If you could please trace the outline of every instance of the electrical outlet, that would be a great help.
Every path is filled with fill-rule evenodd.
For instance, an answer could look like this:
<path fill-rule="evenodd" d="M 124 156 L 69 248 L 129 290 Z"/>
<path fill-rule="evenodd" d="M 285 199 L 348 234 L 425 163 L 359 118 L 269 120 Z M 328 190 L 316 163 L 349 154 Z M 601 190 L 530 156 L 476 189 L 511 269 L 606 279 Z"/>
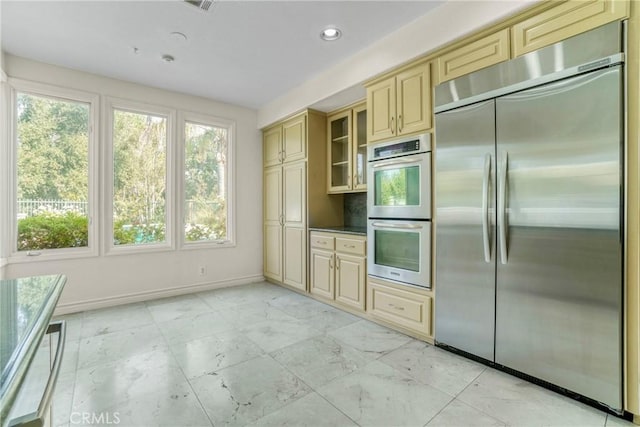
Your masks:
<path fill-rule="evenodd" d="M 204 276 L 206 274 L 206 270 L 204 266 L 200 266 L 199 269 L 199 274 L 200 276 Z"/>

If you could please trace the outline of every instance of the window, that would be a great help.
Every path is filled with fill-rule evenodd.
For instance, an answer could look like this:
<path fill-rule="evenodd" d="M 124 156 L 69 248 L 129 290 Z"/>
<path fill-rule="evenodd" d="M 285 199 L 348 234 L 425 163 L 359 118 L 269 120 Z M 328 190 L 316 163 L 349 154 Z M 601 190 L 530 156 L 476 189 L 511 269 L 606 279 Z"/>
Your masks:
<path fill-rule="evenodd" d="M 166 247 L 171 245 L 170 184 L 171 169 L 170 142 L 171 113 L 128 103 L 113 102 L 111 106 L 111 156 L 111 198 L 111 231 L 110 236 L 111 248 L 122 247 Z"/>
<path fill-rule="evenodd" d="M 183 240 L 186 245 L 201 245 L 205 243 L 232 244 L 231 210 L 230 183 L 233 123 L 187 114 L 184 121 L 183 174 Z"/>
<path fill-rule="evenodd" d="M 95 125 L 97 98 L 87 94 L 18 81 L 12 81 L 14 148 L 14 182 L 12 191 L 14 203 L 14 255 L 35 255 L 81 251 L 89 254 L 95 245 L 95 229 L 90 220 L 95 210 L 94 147 L 92 130 Z"/>

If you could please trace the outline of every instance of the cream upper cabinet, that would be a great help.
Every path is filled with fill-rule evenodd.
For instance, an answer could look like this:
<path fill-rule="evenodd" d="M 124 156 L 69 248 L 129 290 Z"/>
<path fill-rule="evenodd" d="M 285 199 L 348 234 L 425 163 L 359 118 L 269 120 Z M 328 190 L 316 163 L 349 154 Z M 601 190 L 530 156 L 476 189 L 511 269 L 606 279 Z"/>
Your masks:
<path fill-rule="evenodd" d="M 264 166 L 267 167 L 276 165 L 282 162 L 281 154 L 282 152 L 282 129 L 281 125 L 276 127 L 272 128 L 265 131 L 263 137 L 263 148 Z"/>
<path fill-rule="evenodd" d="M 509 29 L 505 29 L 446 53 L 437 58 L 437 84 L 441 83 L 481 69 L 510 59 Z"/>
<path fill-rule="evenodd" d="M 328 160 L 327 183 L 329 193 L 339 193 L 361 191 L 366 191 L 366 168 L 367 164 L 366 119 L 367 115 L 366 104 L 363 103 L 355 107 L 329 115 L 327 119 L 327 156 Z"/>
<path fill-rule="evenodd" d="M 283 162 L 290 162 L 305 159 L 307 154 L 306 149 L 307 144 L 306 137 L 306 115 L 300 115 L 302 116 L 295 117 L 283 123 L 282 127 L 283 131 Z"/>
<path fill-rule="evenodd" d="M 512 44 L 513 56 L 516 57 L 560 41 L 607 23 L 623 19 L 629 16 L 629 2 L 621 0 L 569 0 L 530 18 L 515 24 L 512 28 Z"/>
<path fill-rule="evenodd" d="M 263 162 L 265 167 L 306 159 L 306 115 L 300 115 L 286 121 L 278 125 L 265 130 L 263 134 Z"/>
<path fill-rule="evenodd" d="M 336 303 L 336 305 L 350 308 L 361 312 L 365 311 L 366 291 L 366 237 L 362 236 L 322 232 L 311 232 L 310 237 L 310 293 L 322 297 Z"/>
<path fill-rule="evenodd" d="M 405 70 L 389 78 L 373 84 L 367 87 L 367 117 L 368 143 L 422 131 L 429 129 L 432 125 L 430 63 L 422 63 Z"/>

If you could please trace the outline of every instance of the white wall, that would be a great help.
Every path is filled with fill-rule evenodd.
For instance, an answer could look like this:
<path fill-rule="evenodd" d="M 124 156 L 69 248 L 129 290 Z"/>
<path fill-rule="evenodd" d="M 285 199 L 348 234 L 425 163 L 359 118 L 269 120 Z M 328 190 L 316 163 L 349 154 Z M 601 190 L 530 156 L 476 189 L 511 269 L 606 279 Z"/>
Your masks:
<path fill-rule="evenodd" d="M 230 119 L 236 121 L 236 247 L 103 256 L 71 260 L 10 263 L 4 272 L 8 278 L 28 275 L 62 273 L 69 277 L 59 305 L 59 312 L 69 312 L 203 289 L 258 280 L 262 279 L 262 166 L 261 136 L 257 128 L 256 111 L 196 97 L 139 85 L 32 61 L 23 58 L 6 55 L 5 70 L 10 77 L 34 81 L 127 99 Z M 206 276 L 199 276 L 199 266 L 205 266 Z M 1 165 L 0 170 L 6 170 L 5 165 Z"/>
<path fill-rule="evenodd" d="M 342 62 L 328 69 L 260 109 L 258 113 L 258 126 L 261 128 L 344 90 L 436 49 L 452 41 L 515 13 L 538 2 L 538 0 L 484 0 L 480 1 L 448 1 L 424 16 L 390 34 Z"/>

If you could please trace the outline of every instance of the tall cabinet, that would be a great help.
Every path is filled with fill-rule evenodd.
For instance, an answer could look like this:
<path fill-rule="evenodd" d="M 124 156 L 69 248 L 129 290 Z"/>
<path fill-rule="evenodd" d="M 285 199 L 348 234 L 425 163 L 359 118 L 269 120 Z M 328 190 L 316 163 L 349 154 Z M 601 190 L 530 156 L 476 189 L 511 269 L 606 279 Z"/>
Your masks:
<path fill-rule="evenodd" d="M 309 225 L 320 226 L 333 225 L 342 221 L 342 200 L 328 197 L 325 190 L 326 176 L 326 119 L 325 114 L 311 110 L 306 111 L 291 118 L 271 126 L 263 131 L 264 187 L 263 195 L 264 231 L 264 276 L 270 280 L 303 291 L 307 291 L 307 229 Z"/>

